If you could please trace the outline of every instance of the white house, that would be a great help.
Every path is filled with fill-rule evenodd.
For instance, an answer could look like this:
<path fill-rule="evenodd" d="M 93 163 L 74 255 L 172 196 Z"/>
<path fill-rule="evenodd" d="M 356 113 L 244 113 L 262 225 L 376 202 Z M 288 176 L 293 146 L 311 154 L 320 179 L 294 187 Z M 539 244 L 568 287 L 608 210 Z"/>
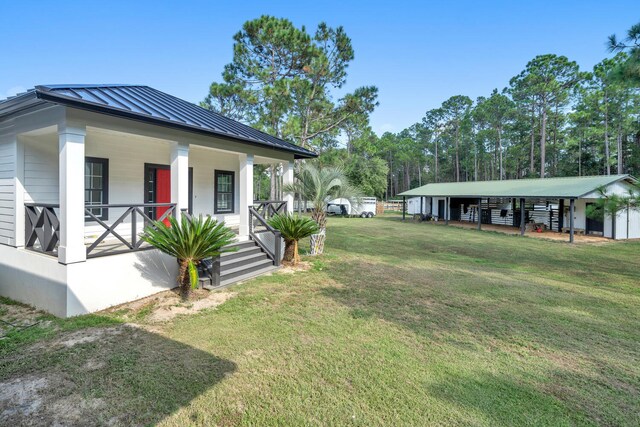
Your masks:
<path fill-rule="evenodd" d="M 147 86 L 124 85 L 56 85 L 38 87 L 0 103 L 0 294 L 41 308 L 59 316 L 71 316 L 90 312 L 145 296 L 175 286 L 176 261 L 142 244 L 137 236 L 151 220 L 163 219 L 170 215 L 211 215 L 236 229 L 241 251 L 220 260 L 214 285 L 229 283 L 267 270 L 278 263 L 274 249 L 263 242 L 280 240 L 259 237 L 274 232 L 263 224 L 259 211 L 253 208 L 253 164 L 280 164 L 285 184 L 293 181 L 293 159 L 315 157 L 314 153 Z M 293 197 L 289 193 L 277 208 L 291 210 Z"/>
<path fill-rule="evenodd" d="M 607 194 L 627 195 L 631 191 L 638 192 L 638 181 L 630 175 L 612 175 L 608 176 L 595 176 L 465 182 L 451 183 L 432 183 L 399 194 L 412 203 L 414 207 L 420 205 L 420 199 L 432 215 L 440 220 L 474 222 L 480 227 L 484 224 L 489 224 L 520 227 L 523 234 L 526 222 L 539 224 L 552 231 L 569 232 L 571 242 L 575 232 L 598 235 L 614 239 L 629 239 L 640 238 L 640 211 L 634 208 L 621 210 L 614 216 L 606 214 L 601 218 L 590 218 L 587 214 L 587 207 L 601 197 L 600 189 L 604 189 Z"/>

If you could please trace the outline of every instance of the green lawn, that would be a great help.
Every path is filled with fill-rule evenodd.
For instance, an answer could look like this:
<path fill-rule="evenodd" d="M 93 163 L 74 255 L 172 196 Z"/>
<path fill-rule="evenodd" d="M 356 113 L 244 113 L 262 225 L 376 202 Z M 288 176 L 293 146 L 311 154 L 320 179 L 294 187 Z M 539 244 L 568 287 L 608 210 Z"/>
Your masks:
<path fill-rule="evenodd" d="M 119 318 L 90 316 L 84 319 L 52 322 L 64 326 L 48 332 L 44 326 L 0 342 L 0 382 L 45 377 L 56 386 L 55 403 L 73 397 L 79 416 L 91 415 L 84 423 L 191 425 L 518 425 L 640 425 L 640 242 L 573 245 L 424 223 L 400 222 L 397 216 L 368 219 L 330 219 L 325 257 L 314 258 L 311 271 L 267 276 L 230 289 L 239 294 L 219 307 L 176 319 L 155 329 L 118 327 Z M 66 347 L 58 341 L 87 327 L 109 330 L 98 340 Z"/>

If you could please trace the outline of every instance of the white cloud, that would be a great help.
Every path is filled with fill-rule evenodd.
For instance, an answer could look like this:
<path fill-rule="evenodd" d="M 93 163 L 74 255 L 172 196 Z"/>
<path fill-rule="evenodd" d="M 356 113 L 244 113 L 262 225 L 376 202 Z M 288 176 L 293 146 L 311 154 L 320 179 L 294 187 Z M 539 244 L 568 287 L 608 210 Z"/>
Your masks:
<path fill-rule="evenodd" d="M 374 131 L 380 136 L 386 132 L 395 132 L 395 126 L 392 124 L 388 123 L 384 123 L 382 124 L 374 127 Z"/>
<path fill-rule="evenodd" d="M 2 99 L 17 95 L 18 93 L 22 93 L 27 91 L 26 90 L 23 86 L 18 85 L 10 88 L 5 91 L 1 92 L 0 91 L 0 96 Z"/>

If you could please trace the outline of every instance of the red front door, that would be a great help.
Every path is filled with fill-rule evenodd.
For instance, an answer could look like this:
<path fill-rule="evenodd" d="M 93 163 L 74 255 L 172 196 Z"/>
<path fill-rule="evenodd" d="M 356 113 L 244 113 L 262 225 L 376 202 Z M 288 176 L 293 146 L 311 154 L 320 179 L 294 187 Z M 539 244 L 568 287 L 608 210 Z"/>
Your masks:
<path fill-rule="evenodd" d="M 161 169 L 156 169 L 155 192 L 155 203 L 171 203 L 171 184 L 170 169 Z M 167 207 L 158 207 L 156 210 L 156 220 L 160 219 L 169 208 Z M 169 221 L 167 217 L 162 221 L 167 225 L 169 225 Z"/>

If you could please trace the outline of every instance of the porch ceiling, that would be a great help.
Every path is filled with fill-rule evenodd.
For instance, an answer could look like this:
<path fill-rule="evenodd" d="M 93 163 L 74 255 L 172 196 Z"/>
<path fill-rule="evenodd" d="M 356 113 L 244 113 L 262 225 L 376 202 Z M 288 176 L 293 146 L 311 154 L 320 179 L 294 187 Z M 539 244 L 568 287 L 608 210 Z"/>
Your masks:
<path fill-rule="evenodd" d="M 297 158 L 312 158 L 318 155 L 308 150 L 196 105 L 149 87 L 140 85 L 110 85 L 54 85 L 38 86 L 30 92 L 0 103 L 16 107 L 21 101 L 30 102 L 35 98 L 53 103 L 113 116 L 131 119 L 186 131 L 217 136 L 232 140 L 280 150 L 293 154 Z"/>

